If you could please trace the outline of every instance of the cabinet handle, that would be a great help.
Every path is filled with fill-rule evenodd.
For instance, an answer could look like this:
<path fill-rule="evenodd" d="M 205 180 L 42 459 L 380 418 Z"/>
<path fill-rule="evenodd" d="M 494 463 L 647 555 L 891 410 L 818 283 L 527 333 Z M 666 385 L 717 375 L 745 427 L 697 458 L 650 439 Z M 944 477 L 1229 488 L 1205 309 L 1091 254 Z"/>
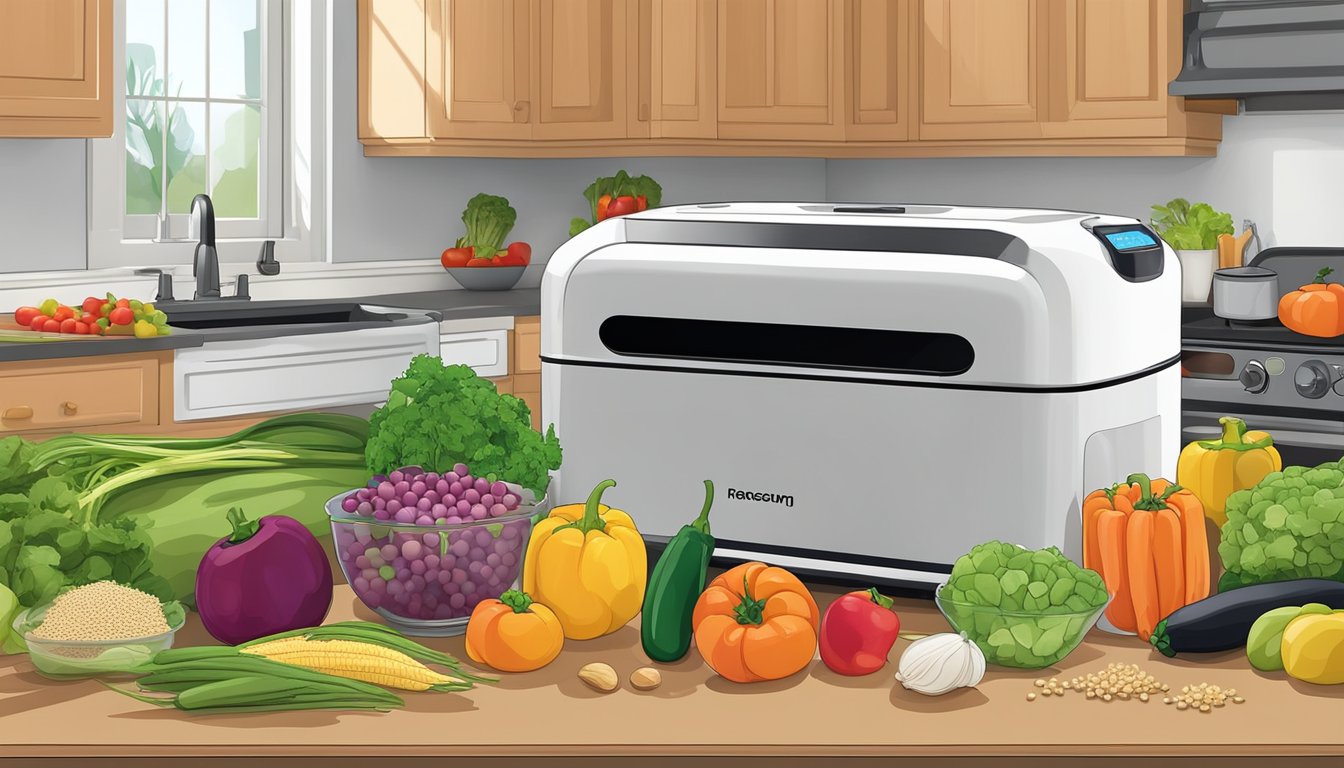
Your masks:
<path fill-rule="evenodd" d="M 7 420 L 22 420 L 32 418 L 34 412 L 30 406 L 15 406 L 5 410 L 0 418 Z"/>
<path fill-rule="evenodd" d="M 514 110 L 516 114 L 515 122 L 527 122 L 530 103 L 524 100 L 514 102 Z"/>
<path fill-rule="evenodd" d="M 638 121 L 649 121 L 649 105 L 646 103 L 640 105 L 638 111 Z"/>
<path fill-rule="evenodd" d="M 66 415 L 72 415 L 76 413 L 78 409 L 77 403 L 71 401 L 67 401 L 62 404 L 62 407 Z"/>

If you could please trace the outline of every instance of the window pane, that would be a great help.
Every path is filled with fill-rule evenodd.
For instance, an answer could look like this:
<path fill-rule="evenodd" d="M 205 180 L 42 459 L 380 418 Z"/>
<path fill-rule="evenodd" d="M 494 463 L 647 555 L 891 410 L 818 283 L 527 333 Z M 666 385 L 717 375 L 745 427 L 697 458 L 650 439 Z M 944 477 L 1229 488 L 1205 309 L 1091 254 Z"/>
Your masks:
<path fill-rule="evenodd" d="M 126 15 L 126 94 L 131 95 L 158 95 L 162 93 L 164 20 L 164 0 L 127 0 Z"/>
<path fill-rule="evenodd" d="M 205 105 L 198 103 L 170 103 L 171 117 L 167 147 L 166 163 L 167 187 L 167 209 L 169 213 L 189 213 L 192 197 L 206 191 L 205 122 Z"/>
<path fill-rule="evenodd" d="M 216 215 L 222 218 L 254 218 L 258 216 L 258 180 L 261 113 L 258 107 L 250 105 L 211 104 L 211 160 L 210 165 L 211 195 Z"/>
<path fill-rule="evenodd" d="M 202 97 L 206 96 L 205 65 L 206 14 L 205 0 L 171 0 L 168 4 L 168 66 L 169 72 L 167 96 Z M 229 0 L 219 0 L 219 4 L 228 4 Z"/>
<path fill-rule="evenodd" d="M 162 160 L 163 144 L 162 127 L 163 103 L 134 99 L 128 99 L 126 103 L 126 214 L 158 214 L 161 209 L 162 177 L 163 165 Z"/>
<path fill-rule="evenodd" d="M 260 35 L 256 0 L 217 0 L 210 5 L 210 96 L 216 98 L 238 98 L 261 99 L 261 74 Z"/>

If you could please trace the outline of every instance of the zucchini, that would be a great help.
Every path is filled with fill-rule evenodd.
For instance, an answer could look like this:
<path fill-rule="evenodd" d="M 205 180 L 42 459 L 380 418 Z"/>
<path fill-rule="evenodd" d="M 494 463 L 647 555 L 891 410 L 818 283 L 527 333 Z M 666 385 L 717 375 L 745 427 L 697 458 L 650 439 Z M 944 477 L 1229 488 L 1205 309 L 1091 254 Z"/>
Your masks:
<path fill-rule="evenodd" d="M 1334 609 L 1344 609 L 1344 582 L 1321 579 L 1301 579 L 1288 581 L 1264 583 L 1219 593 L 1179 609 L 1158 623 L 1150 637 L 1151 644 L 1164 655 L 1172 658 L 1178 653 L 1203 653 L 1225 651 L 1245 646 L 1252 626 L 1260 616 L 1277 608 L 1319 603 Z"/>

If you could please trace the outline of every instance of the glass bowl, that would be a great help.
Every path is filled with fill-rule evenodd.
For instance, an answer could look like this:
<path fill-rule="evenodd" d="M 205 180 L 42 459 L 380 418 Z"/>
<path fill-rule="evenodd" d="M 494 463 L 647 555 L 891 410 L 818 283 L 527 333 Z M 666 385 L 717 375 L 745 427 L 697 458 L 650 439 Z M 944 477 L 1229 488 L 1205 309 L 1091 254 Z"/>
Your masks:
<path fill-rule="evenodd" d="M 998 666 L 1027 669 L 1039 669 L 1054 665 L 1069 655 L 1081 642 L 1105 610 L 1109 602 L 1085 611 L 1075 611 L 1063 606 L 1042 612 L 1008 611 L 999 608 L 960 602 L 941 596 L 946 584 L 939 586 L 934 601 L 955 631 L 962 632 L 980 648 L 987 662 Z"/>
<path fill-rule="evenodd" d="M 98 641 L 54 640 L 34 637 L 32 633 L 43 622 L 50 604 L 21 611 L 13 620 L 13 629 L 25 642 L 31 660 L 37 671 L 47 677 L 62 679 L 130 674 L 138 666 L 151 660 L 156 653 L 172 647 L 176 633 L 185 625 L 185 612 L 177 605 L 165 606 L 165 615 L 169 628 L 167 632 L 141 638 Z"/>
<path fill-rule="evenodd" d="M 359 488 L 339 494 L 327 502 L 326 509 L 331 521 L 335 551 L 343 574 L 359 599 L 391 626 L 410 636 L 448 636 L 462 634 L 473 610 L 480 601 L 497 598 L 515 585 L 520 573 L 534 515 L 546 508 L 547 498 L 536 501 L 531 493 L 515 485 L 507 484 L 521 499 L 520 507 L 506 515 L 455 524 L 421 524 L 379 520 L 343 511 L 341 502 Z"/>

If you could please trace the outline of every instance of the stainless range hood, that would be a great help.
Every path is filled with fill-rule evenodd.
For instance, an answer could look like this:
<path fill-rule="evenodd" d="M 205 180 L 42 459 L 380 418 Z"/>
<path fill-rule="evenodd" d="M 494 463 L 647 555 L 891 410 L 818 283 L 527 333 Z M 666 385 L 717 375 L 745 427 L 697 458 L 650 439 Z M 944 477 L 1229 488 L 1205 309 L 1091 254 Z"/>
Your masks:
<path fill-rule="evenodd" d="M 1170 94 L 1189 97 L 1244 99 L 1246 111 L 1344 109 L 1344 0 L 1189 0 L 1184 25 L 1184 59 L 1181 73 L 1169 86 Z"/>

